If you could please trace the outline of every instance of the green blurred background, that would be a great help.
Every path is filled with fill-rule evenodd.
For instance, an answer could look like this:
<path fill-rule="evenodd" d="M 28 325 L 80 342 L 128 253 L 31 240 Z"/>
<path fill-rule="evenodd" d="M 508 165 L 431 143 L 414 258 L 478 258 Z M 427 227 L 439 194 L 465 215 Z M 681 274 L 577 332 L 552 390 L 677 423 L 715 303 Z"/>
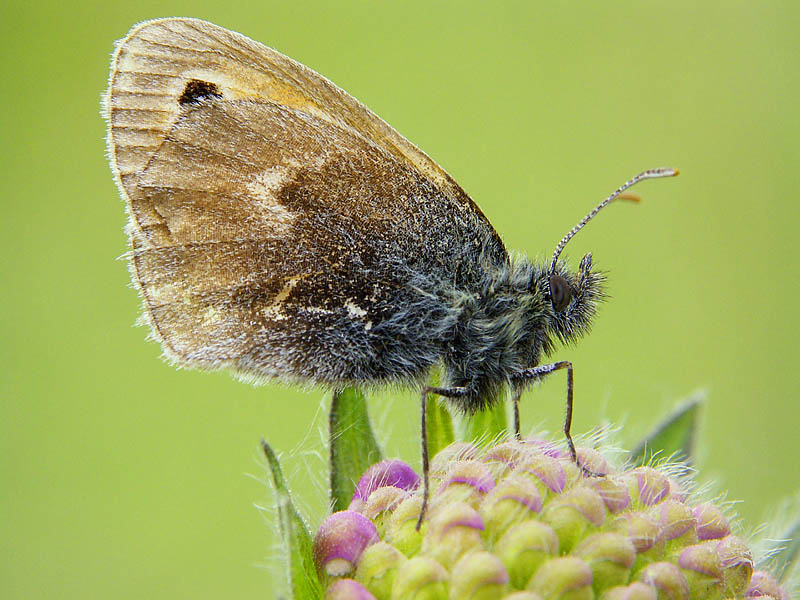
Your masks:
<path fill-rule="evenodd" d="M 123 208 L 106 163 L 99 99 L 106 84 L 111 45 L 139 20 L 170 15 L 202 17 L 266 43 L 320 72 L 353 94 L 440 162 L 471 193 L 512 249 L 548 257 L 558 239 L 599 200 L 638 170 L 667 164 L 681 168 L 681 178 L 642 184 L 643 205 L 611 207 L 569 245 L 572 261 L 591 249 L 599 266 L 609 269 L 611 300 L 604 306 L 591 336 L 556 355 L 576 364 L 576 432 L 586 431 L 605 419 L 624 424 L 623 439 L 633 442 L 681 398 L 702 387 L 710 396 L 703 418 L 702 481 L 714 480 L 737 501 L 746 532 L 762 521 L 767 506 L 798 488 L 798 305 L 800 286 L 797 270 L 800 8 L 796 2 L 561 2 L 538 6 L 529 2 L 144 2 L 4 3 L 0 9 L 2 180 L 2 355 L 0 594 L 3 598 L 163 598 L 274 597 L 280 575 L 271 508 L 261 514 L 254 505 L 273 505 L 257 443 L 261 435 L 282 451 L 286 473 L 311 521 L 319 520 L 326 504 L 323 394 L 276 386 L 253 388 L 226 375 L 178 371 L 159 361 L 159 350 L 134 323 L 140 306 L 124 264 Z M 373 415 L 391 453 L 417 464 L 418 410 L 411 391 L 374 397 Z M 556 377 L 526 395 L 523 415 L 525 427 L 561 428 L 564 380 Z"/>

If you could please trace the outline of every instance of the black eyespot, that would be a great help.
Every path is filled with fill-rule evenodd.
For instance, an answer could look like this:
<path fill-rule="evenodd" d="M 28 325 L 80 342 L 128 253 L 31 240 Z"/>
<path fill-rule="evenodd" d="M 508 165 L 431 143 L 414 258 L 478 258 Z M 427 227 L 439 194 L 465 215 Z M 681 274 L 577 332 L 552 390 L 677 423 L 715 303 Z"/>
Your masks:
<path fill-rule="evenodd" d="M 568 282 L 564 278 L 554 274 L 549 278 L 549 285 L 551 297 L 551 302 L 556 312 L 563 312 L 569 304 L 572 297 L 572 290 Z"/>
<path fill-rule="evenodd" d="M 192 104 L 196 104 L 207 98 L 222 98 L 222 94 L 216 84 L 199 80 L 193 79 L 188 81 L 181 96 L 178 100 L 179 105 Z"/>

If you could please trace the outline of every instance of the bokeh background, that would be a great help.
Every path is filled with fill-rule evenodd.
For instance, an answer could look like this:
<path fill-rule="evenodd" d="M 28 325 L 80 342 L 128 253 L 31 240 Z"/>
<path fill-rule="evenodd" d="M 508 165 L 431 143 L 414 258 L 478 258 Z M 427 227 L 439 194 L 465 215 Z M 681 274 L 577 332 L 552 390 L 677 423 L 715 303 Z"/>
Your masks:
<path fill-rule="evenodd" d="M 624 424 L 622 438 L 632 443 L 678 401 L 700 388 L 709 394 L 702 424 L 701 480 L 716 482 L 738 506 L 745 532 L 762 522 L 770 505 L 798 489 L 798 344 L 800 285 L 797 266 L 800 115 L 800 6 L 795 2 L 437 2 L 142 2 L 4 2 L 0 8 L 1 235 L 0 430 L 0 595 L 4 598 L 272 598 L 279 586 L 271 500 L 257 443 L 262 435 L 283 452 L 285 471 L 312 523 L 320 519 L 325 506 L 324 399 L 321 393 L 276 386 L 253 388 L 222 374 L 177 371 L 159 360 L 159 350 L 134 323 L 140 308 L 124 263 L 123 207 L 107 167 L 99 107 L 113 44 L 137 21 L 162 16 L 195 16 L 244 33 L 314 68 L 353 94 L 440 162 L 472 194 L 511 248 L 545 258 L 568 229 L 618 184 L 645 167 L 679 166 L 681 178 L 641 184 L 642 206 L 612 206 L 569 245 L 573 263 L 589 249 L 610 274 L 611 301 L 604 306 L 591 336 L 556 355 L 575 362 L 577 433 L 606 420 Z M 373 416 L 392 453 L 417 464 L 418 409 L 411 391 L 373 397 Z M 557 376 L 525 396 L 524 427 L 559 431 L 563 412 L 564 379 Z"/>

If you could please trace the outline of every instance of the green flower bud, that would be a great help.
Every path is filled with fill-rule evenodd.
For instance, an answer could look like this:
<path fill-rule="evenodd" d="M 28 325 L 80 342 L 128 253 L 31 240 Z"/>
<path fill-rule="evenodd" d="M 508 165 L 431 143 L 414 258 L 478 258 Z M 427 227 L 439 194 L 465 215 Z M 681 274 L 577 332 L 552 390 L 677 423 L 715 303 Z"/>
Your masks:
<path fill-rule="evenodd" d="M 554 494 L 559 494 L 564 490 L 566 483 L 566 473 L 562 462 L 553 457 L 542 454 L 532 454 L 518 467 L 518 472 L 530 476 L 532 480 L 539 488 L 543 498 L 546 499 Z"/>
<path fill-rule="evenodd" d="M 502 595 L 506 591 L 509 580 L 509 576 L 501 560 L 488 552 L 473 552 L 462 557 L 453 567 L 450 588 L 450 599 L 455 600 L 494 600 Z"/>
<path fill-rule="evenodd" d="M 443 478 L 449 469 L 452 463 L 459 461 L 466 461 L 475 460 L 482 454 L 475 445 L 465 442 L 454 442 L 444 448 L 433 457 L 430 463 L 430 473 L 432 477 Z"/>
<path fill-rule="evenodd" d="M 592 487 L 600 496 L 603 500 L 608 511 L 614 515 L 629 508 L 631 503 L 630 494 L 627 486 L 616 478 L 612 476 L 606 477 L 595 477 L 586 479 L 586 483 Z"/>
<path fill-rule="evenodd" d="M 578 458 L 578 462 L 585 468 L 595 474 L 602 475 L 609 474 L 611 469 L 605 457 L 596 449 L 587 447 L 576 447 L 576 453 Z"/>
<path fill-rule="evenodd" d="M 485 496 L 480 505 L 479 511 L 483 519 L 490 539 L 496 539 L 511 525 L 520 522 L 532 513 L 539 513 L 542 508 L 542 499 L 538 489 L 530 479 L 512 474 L 503 480 Z"/>
<path fill-rule="evenodd" d="M 503 562 L 508 570 L 512 586 L 516 588 L 523 588 L 543 562 L 558 555 L 559 547 L 558 537 L 551 527 L 539 521 L 532 520 L 521 523 L 509 529 L 500 539 L 495 546 L 494 551 Z"/>
<path fill-rule="evenodd" d="M 390 597 L 393 584 L 397 571 L 407 560 L 401 552 L 389 544 L 382 542 L 377 542 L 366 549 L 362 554 L 359 560 L 355 577 L 367 589 L 378 598 L 386 598 Z"/>
<path fill-rule="evenodd" d="M 380 535 L 383 536 L 385 532 L 394 510 L 400 503 L 408 497 L 408 492 L 397 487 L 391 486 L 380 487 L 371 492 L 368 499 L 363 507 L 358 511 L 374 523 Z"/>
<path fill-rule="evenodd" d="M 660 529 L 658 524 L 653 517 L 644 512 L 633 511 L 621 513 L 611 524 L 610 528 L 614 531 L 624 534 L 630 539 L 636 550 L 637 554 L 643 554 L 649 552 L 655 548 L 653 554 L 660 554 L 659 549 L 656 545 L 659 540 Z"/>
<path fill-rule="evenodd" d="M 423 522 L 421 531 L 417 531 L 416 527 L 423 501 L 422 496 L 416 495 L 407 498 L 400 503 L 394 511 L 386 527 L 386 536 L 388 541 L 407 556 L 413 556 L 419 551 L 422 544 L 422 535 L 428 527 L 428 521 Z"/>
<path fill-rule="evenodd" d="M 585 562 L 578 558 L 570 556 L 565 556 L 558 558 L 550 559 L 540 566 L 528 584 L 527 589 L 537 592 L 546 600 L 593 600 L 594 594 L 592 587 L 592 573 L 590 567 Z"/>
<path fill-rule="evenodd" d="M 647 507 L 655 505 L 662 501 L 669 494 L 670 488 L 670 482 L 666 476 L 655 469 L 650 467 L 639 467 L 630 472 L 626 476 L 633 505 Z"/>
<path fill-rule="evenodd" d="M 543 512 L 541 519 L 552 526 L 559 538 L 562 552 L 569 552 L 590 528 L 596 528 L 603 524 L 605 517 L 605 505 L 598 493 L 588 486 L 577 486 L 552 499 Z"/>
<path fill-rule="evenodd" d="M 683 546 L 694 543 L 697 539 L 695 530 L 696 520 L 691 509 L 682 502 L 667 497 L 661 504 L 652 508 L 650 514 L 657 522 L 660 530 L 659 538 L 667 542 L 669 547 L 678 546 Z"/>
<path fill-rule="evenodd" d="M 448 588 L 447 583 L 449 576 L 444 567 L 431 558 L 421 556 L 410 559 L 399 568 L 395 578 L 390 600 L 448 600 Z"/>
<path fill-rule="evenodd" d="M 713 600 L 722 599 L 725 591 L 725 586 L 722 562 L 717 551 L 717 542 L 711 541 L 689 546 L 683 550 L 678 560 L 678 564 L 683 571 L 689 585 L 690 597 L 705 598 Z"/>
<path fill-rule="evenodd" d="M 448 502 L 466 502 L 476 507 L 485 494 L 495 487 L 495 482 L 490 470 L 484 463 L 477 461 L 457 461 L 452 463 L 436 493 L 437 497 L 437 503 Z"/>
<path fill-rule="evenodd" d="M 656 590 L 652 586 L 639 582 L 634 582 L 626 586 L 615 587 L 602 594 L 600 597 L 601 600 L 658 600 L 658 596 Z"/>
<path fill-rule="evenodd" d="M 499 444 L 490 448 L 480 460 L 488 466 L 491 472 L 496 479 L 503 477 L 513 470 L 520 461 L 524 459 L 526 455 L 524 449 L 519 442 L 514 441 L 510 441 Z"/>
<path fill-rule="evenodd" d="M 684 575 L 676 565 L 666 562 L 657 562 L 649 565 L 641 572 L 638 578 L 644 583 L 650 585 L 657 590 L 657 596 L 659 600 L 689 600 L 689 586 Z"/>
<path fill-rule="evenodd" d="M 724 538 L 717 544 L 717 551 L 721 559 L 724 572 L 726 591 L 729 596 L 741 596 L 748 590 L 753 573 L 754 565 L 752 555 L 742 540 L 732 535 Z"/>
<path fill-rule="evenodd" d="M 617 533 L 596 533 L 586 538 L 577 545 L 573 552 L 574 555 L 582 559 L 590 566 L 593 576 L 593 587 L 596 593 L 609 588 L 627 583 L 636 557 L 636 551 L 631 541 L 626 537 Z"/>
<path fill-rule="evenodd" d="M 467 552 L 483 548 L 482 534 L 484 525 L 479 513 L 469 505 L 463 502 L 436 506 L 435 514 L 431 518 L 428 529 L 423 539 L 421 552 L 433 558 L 447 568 L 452 567 L 459 558 Z"/>

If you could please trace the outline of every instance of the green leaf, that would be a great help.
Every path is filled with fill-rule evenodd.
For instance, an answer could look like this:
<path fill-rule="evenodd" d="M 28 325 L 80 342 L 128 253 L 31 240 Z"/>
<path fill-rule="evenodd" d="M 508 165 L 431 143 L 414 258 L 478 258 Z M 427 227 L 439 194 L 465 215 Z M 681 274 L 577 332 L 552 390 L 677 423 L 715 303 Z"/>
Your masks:
<path fill-rule="evenodd" d="M 288 577 L 293 600 L 317 600 L 322 598 L 322 587 L 317 575 L 313 559 L 313 542 L 305 523 L 293 503 L 277 457 L 271 447 L 262 439 L 261 444 L 272 474 L 276 496 L 280 531 L 288 563 Z"/>
<path fill-rule="evenodd" d="M 428 453 L 429 457 L 435 456 L 440 450 L 449 445 L 455 440 L 452 417 L 450 412 L 445 403 L 429 394 L 426 406 L 426 412 L 428 433 L 427 437 Z"/>
<path fill-rule="evenodd" d="M 638 444 L 632 454 L 631 461 L 637 465 L 644 465 L 649 463 L 654 456 L 675 457 L 691 464 L 693 457 L 700 405 L 705 399 L 705 393 L 697 393 L 683 403 L 660 423 Z"/>
<path fill-rule="evenodd" d="M 489 408 L 464 418 L 462 423 L 463 429 L 462 440 L 469 442 L 483 442 L 489 440 L 493 440 L 507 434 L 508 430 L 508 423 L 505 402 L 496 402 Z"/>
<path fill-rule="evenodd" d="M 368 416 L 366 399 L 363 393 L 356 388 L 350 387 L 333 394 L 329 418 L 330 440 L 330 496 L 334 511 L 345 510 L 350 504 L 357 482 L 368 467 L 382 459 L 382 453 L 371 428 Z"/>

